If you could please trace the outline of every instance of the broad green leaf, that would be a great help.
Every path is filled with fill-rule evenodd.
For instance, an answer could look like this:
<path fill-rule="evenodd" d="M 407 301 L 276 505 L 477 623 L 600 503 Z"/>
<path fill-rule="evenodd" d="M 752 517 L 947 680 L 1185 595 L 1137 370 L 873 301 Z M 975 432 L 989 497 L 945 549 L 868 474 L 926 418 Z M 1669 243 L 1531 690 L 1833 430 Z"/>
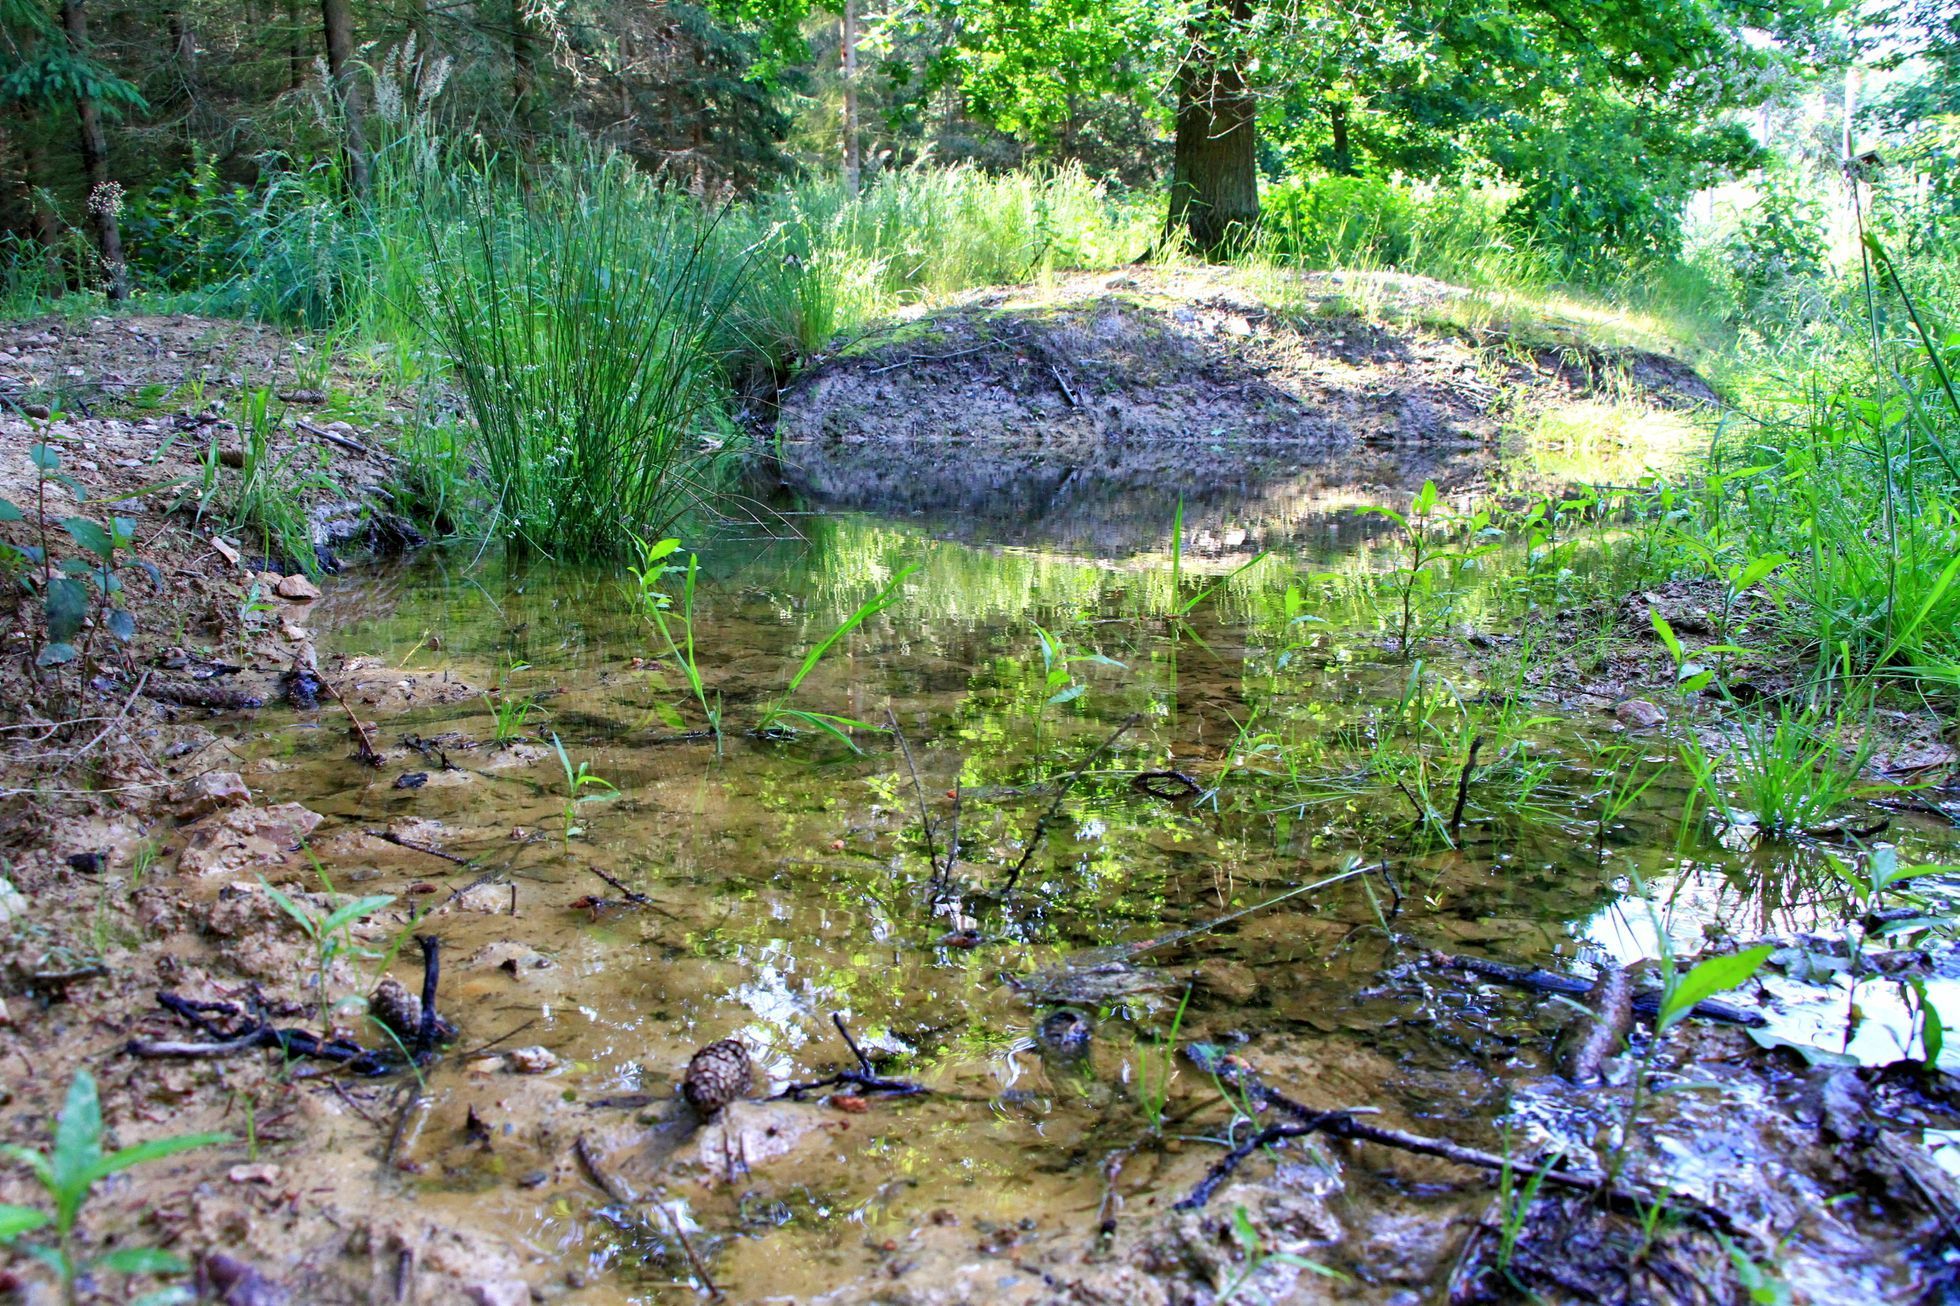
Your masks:
<path fill-rule="evenodd" d="M 219 1132 L 208 1132 L 155 1139 L 121 1149 L 103 1158 L 97 1165 L 95 1178 L 99 1178 L 140 1164 L 190 1150 L 227 1143 L 233 1139 L 230 1134 Z"/>
<path fill-rule="evenodd" d="M 132 614 L 125 608 L 113 608 L 106 617 L 106 626 L 111 635 L 120 641 L 127 642 L 135 638 L 136 628 Z"/>
<path fill-rule="evenodd" d="M 0 1143 L 0 1157 L 25 1166 L 32 1172 L 44 1188 L 52 1189 L 53 1179 L 52 1165 L 44 1154 L 18 1145 Z"/>
<path fill-rule="evenodd" d="M 0 497 L 0 523 L 19 522 L 25 519 L 21 509 L 10 500 Z"/>
<path fill-rule="evenodd" d="M 1650 621 L 1657 634 L 1669 651 L 1674 660 L 1678 664 L 1682 663 L 1685 656 L 1683 646 L 1667 620 L 1656 610 L 1650 610 Z"/>
<path fill-rule="evenodd" d="M 69 643 L 57 641 L 46 645 L 40 652 L 36 659 L 36 665 L 44 667 L 63 665 L 72 661 L 79 656 L 79 650 Z"/>
<path fill-rule="evenodd" d="M 88 1070 L 77 1070 L 70 1083 L 66 1100 L 56 1123 L 52 1161 L 53 1194 L 57 1203 L 57 1222 L 64 1229 L 69 1228 L 97 1174 L 96 1168 L 101 1159 L 101 1141 L 103 1126 L 96 1083 Z"/>
<path fill-rule="evenodd" d="M 46 1225 L 52 1219 L 46 1212 L 33 1208 L 0 1204 L 0 1242 L 6 1242 L 22 1234 Z"/>
<path fill-rule="evenodd" d="M 1070 702 L 1082 696 L 1088 690 L 1086 685 L 1078 683 L 1069 686 L 1054 694 L 1047 699 L 1047 705 L 1058 705 Z"/>
<path fill-rule="evenodd" d="M 36 443 L 29 448 L 30 457 L 37 469 L 44 474 L 55 472 L 62 465 L 59 452 L 46 443 Z"/>
<path fill-rule="evenodd" d="M 1789 561 L 1786 555 L 1779 553 L 1774 553 L 1755 558 L 1734 575 L 1733 588 L 1739 592 L 1748 590 L 1763 580 L 1771 573 Z"/>
<path fill-rule="evenodd" d="M 76 543 L 102 560 L 107 561 L 113 557 L 114 543 L 109 533 L 94 521 L 76 516 L 69 516 L 60 523 Z"/>
<path fill-rule="evenodd" d="M 308 912 L 292 899 L 269 884 L 263 876 L 259 876 L 259 881 L 273 901 L 310 936 L 317 939 L 320 935 L 318 923 Z"/>
<path fill-rule="evenodd" d="M 124 1248 L 106 1254 L 91 1261 L 91 1268 L 99 1268 L 122 1274 L 171 1274 L 184 1272 L 188 1267 L 182 1259 L 168 1252 L 154 1248 Z"/>
<path fill-rule="evenodd" d="M 73 578 L 58 577 L 49 581 L 44 599 L 44 612 L 49 638 L 55 642 L 68 642 L 81 631 L 86 615 L 89 593 L 86 586 Z"/>
<path fill-rule="evenodd" d="M 1687 1016 L 1698 1003 L 1716 993 L 1737 987 L 1753 976 L 1774 950 L 1771 945 L 1762 945 L 1745 950 L 1709 959 L 1698 964 L 1667 988 L 1656 1021 L 1656 1034 L 1664 1033 Z"/>
<path fill-rule="evenodd" d="M 1440 498 L 1434 480 L 1426 480 L 1413 500 L 1412 509 L 1413 515 L 1425 515 L 1435 508 Z"/>
<path fill-rule="evenodd" d="M 371 895 L 344 905 L 333 912 L 321 923 L 320 930 L 323 935 L 331 935 L 360 919 L 390 905 L 394 900 L 393 895 Z"/>

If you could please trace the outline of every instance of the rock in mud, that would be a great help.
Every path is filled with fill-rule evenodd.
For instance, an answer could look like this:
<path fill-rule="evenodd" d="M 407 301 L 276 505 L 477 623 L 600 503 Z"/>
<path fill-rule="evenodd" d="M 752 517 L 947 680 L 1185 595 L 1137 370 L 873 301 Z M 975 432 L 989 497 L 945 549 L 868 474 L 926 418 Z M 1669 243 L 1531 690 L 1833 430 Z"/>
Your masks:
<path fill-rule="evenodd" d="M 321 822 L 320 815 L 292 802 L 268 808 L 240 807 L 207 816 L 187 829 L 188 841 L 179 859 L 179 872 L 189 875 L 235 874 L 246 868 L 283 865 L 300 844 Z"/>
<path fill-rule="evenodd" d="M 291 601 L 310 602 L 321 597 L 321 592 L 315 584 L 304 575 L 295 573 L 281 578 L 274 587 L 275 593 L 280 597 Z"/>
<path fill-rule="evenodd" d="M 740 1100 L 730 1102 L 697 1136 L 697 1159 L 712 1175 L 734 1176 L 786 1156 L 828 1124 L 835 1128 L 845 1127 L 819 1107 L 787 1101 L 755 1102 Z"/>
<path fill-rule="evenodd" d="M 556 1069 L 560 1064 L 559 1056 L 539 1044 L 515 1049 L 505 1055 L 505 1063 L 512 1072 L 523 1074 L 544 1074 Z"/>
<path fill-rule="evenodd" d="M 1604 964 L 1585 1000 L 1586 1012 L 1577 1016 L 1561 1031 L 1556 1050 L 1556 1062 L 1560 1074 L 1576 1084 L 1597 1078 L 1603 1062 L 1622 1047 L 1632 1027 L 1632 982 L 1624 968 L 1610 962 Z"/>
<path fill-rule="evenodd" d="M 188 778 L 177 786 L 172 799 L 176 816 L 183 822 L 194 822 L 224 809 L 248 806 L 251 801 L 251 793 L 239 773 L 231 771 L 209 771 Z"/>
<path fill-rule="evenodd" d="M 695 1053 L 684 1071 L 682 1083 L 683 1094 L 691 1106 L 704 1117 L 710 1116 L 749 1092 L 755 1075 L 747 1048 L 737 1039 L 725 1039 L 707 1045 Z"/>
<path fill-rule="evenodd" d="M 1615 716 L 1622 724 L 1634 729 L 1650 729 L 1665 724 L 1668 718 L 1665 712 L 1652 702 L 1641 699 L 1628 699 L 1617 704 L 1614 710 Z"/>

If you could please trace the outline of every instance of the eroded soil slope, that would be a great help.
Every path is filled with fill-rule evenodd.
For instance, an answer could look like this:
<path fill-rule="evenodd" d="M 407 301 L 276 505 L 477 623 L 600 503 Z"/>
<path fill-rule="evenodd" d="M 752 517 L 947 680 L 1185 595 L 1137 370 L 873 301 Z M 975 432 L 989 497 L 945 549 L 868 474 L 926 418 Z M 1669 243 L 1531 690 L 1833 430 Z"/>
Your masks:
<path fill-rule="evenodd" d="M 879 329 L 806 374 L 784 396 L 776 434 L 786 483 L 828 502 L 922 510 L 1040 509 L 1101 484 L 1195 490 L 1220 481 L 1294 472 L 1356 449 L 1405 457 L 1419 449 L 1448 480 L 1450 452 L 1484 448 L 1511 422 L 1549 403 L 1606 391 L 1669 407 L 1713 401 L 1709 387 L 1682 362 L 1638 350 L 1522 344 L 1488 332 L 1381 325 L 1349 310 L 1333 285 L 1280 311 L 1221 273 L 1137 270 L 1070 277 L 1052 287 L 994 289 Z"/>

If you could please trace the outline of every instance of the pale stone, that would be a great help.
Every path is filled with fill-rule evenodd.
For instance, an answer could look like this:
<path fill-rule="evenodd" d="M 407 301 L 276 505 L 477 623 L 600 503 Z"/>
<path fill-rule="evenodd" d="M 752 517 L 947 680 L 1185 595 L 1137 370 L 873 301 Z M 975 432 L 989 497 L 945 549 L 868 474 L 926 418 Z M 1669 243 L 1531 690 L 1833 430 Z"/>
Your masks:
<path fill-rule="evenodd" d="M 238 773 L 230 771 L 210 771 L 189 777 L 178 785 L 173 796 L 176 814 L 181 821 L 191 822 L 225 809 L 250 805 L 250 791 Z"/>
<path fill-rule="evenodd" d="M 280 579 L 275 586 L 275 592 L 281 597 L 289 600 L 307 602 L 317 599 L 322 595 L 320 591 L 305 575 L 296 573 Z"/>

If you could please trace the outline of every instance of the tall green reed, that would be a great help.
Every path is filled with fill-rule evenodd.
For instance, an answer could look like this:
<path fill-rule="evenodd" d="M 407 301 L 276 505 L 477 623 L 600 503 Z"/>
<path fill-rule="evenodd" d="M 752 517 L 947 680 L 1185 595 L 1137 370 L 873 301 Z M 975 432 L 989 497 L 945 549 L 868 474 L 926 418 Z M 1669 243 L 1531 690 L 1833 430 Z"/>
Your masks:
<path fill-rule="evenodd" d="M 444 354 L 473 419 L 473 442 L 491 491 L 493 530 L 514 545 L 564 557 L 628 556 L 637 537 L 657 537 L 691 511 L 707 511 L 736 436 L 727 414 L 722 349 L 726 323 L 752 251 L 733 246 L 692 200 L 659 190 L 614 158 L 566 170 L 528 194 L 481 171 L 464 177 L 444 198 L 458 218 L 451 230 L 427 219 L 432 272 L 423 296 L 424 322 Z"/>

